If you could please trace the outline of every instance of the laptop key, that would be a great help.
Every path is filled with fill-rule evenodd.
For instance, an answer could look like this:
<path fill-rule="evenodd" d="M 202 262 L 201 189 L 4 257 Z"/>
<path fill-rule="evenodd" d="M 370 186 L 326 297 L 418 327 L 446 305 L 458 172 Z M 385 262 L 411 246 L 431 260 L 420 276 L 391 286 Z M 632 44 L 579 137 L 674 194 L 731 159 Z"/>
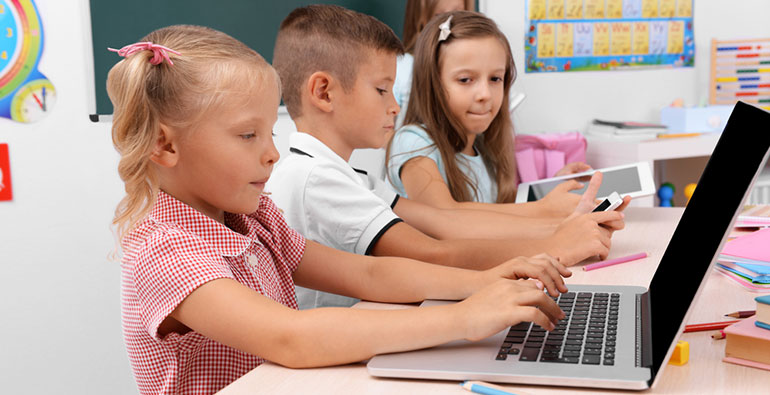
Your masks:
<path fill-rule="evenodd" d="M 498 353 L 496 357 L 496 360 L 506 360 L 507 358 L 507 354 L 503 353 Z"/>
<path fill-rule="evenodd" d="M 579 357 L 565 357 L 563 356 L 560 360 L 561 363 L 566 363 L 575 364 L 579 363 L 580 360 Z"/>
<path fill-rule="evenodd" d="M 580 352 L 579 351 L 569 350 L 565 350 L 562 355 L 565 357 L 578 357 L 580 356 Z"/>
<path fill-rule="evenodd" d="M 511 355 L 518 355 L 520 353 L 520 349 L 516 348 L 512 348 L 508 350 L 508 354 Z"/>
<path fill-rule="evenodd" d="M 524 348 L 522 352 L 521 351 L 520 361 L 537 361 L 538 356 L 540 351 L 539 348 Z"/>
<path fill-rule="evenodd" d="M 584 364 L 591 364 L 598 365 L 600 362 L 600 356 L 596 355 L 584 355 L 582 362 Z"/>
<path fill-rule="evenodd" d="M 605 359 L 604 361 L 604 365 L 606 365 L 610 366 L 614 365 L 614 360 L 612 359 Z"/>

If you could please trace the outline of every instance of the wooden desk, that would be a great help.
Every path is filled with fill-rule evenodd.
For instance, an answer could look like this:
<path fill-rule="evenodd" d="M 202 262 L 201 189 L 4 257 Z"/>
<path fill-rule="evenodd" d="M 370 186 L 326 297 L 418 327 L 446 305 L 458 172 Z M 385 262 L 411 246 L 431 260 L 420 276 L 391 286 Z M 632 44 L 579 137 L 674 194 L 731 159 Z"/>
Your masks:
<path fill-rule="evenodd" d="M 299 370 L 288 369 L 271 363 L 265 363 L 222 390 L 222 394 L 286 393 L 327 394 L 470 394 L 459 386 L 458 382 L 426 380 L 386 379 L 370 377 L 363 363 L 337 367 Z M 653 208 L 629 207 L 626 211 L 626 229 L 615 234 L 610 258 L 645 251 L 651 255 L 645 259 L 588 272 L 583 271 L 580 266 L 573 268 L 573 274 L 567 284 L 619 284 L 648 286 L 682 213 L 683 208 Z M 690 356 L 688 364 L 681 366 L 667 365 L 658 386 L 644 393 L 693 394 L 729 393 L 736 394 L 761 393 L 767 390 L 766 383 L 770 382 L 770 372 L 721 362 L 724 352 L 725 340 L 712 340 L 710 331 L 683 334 L 680 339 L 690 343 Z M 732 311 L 754 309 L 754 298 L 757 294 L 746 291 L 718 273 L 712 272 L 687 323 L 711 322 L 725 320 L 724 314 Z M 560 393 L 564 394 L 614 392 L 592 389 L 514 385 L 503 385 L 517 394 Z M 360 302 L 356 308 L 405 308 L 410 306 Z"/>

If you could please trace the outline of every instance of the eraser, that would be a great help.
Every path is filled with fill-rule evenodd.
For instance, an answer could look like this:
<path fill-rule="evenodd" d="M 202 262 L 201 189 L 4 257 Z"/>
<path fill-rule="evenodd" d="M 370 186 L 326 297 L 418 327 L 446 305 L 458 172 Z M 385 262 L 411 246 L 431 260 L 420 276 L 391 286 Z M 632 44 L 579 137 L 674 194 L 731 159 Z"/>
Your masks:
<path fill-rule="evenodd" d="M 687 363 L 689 359 L 689 343 L 686 341 L 678 341 L 673 352 L 669 361 L 669 364 L 681 366 Z"/>

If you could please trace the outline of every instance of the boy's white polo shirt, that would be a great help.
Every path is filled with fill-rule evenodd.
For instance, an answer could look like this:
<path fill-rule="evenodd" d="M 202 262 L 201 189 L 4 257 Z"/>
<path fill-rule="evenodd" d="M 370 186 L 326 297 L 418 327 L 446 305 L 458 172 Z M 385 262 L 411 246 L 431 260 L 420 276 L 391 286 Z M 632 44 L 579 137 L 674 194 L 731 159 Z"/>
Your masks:
<path fill-rule="evenodd" d="M 382 235 L 393 225 L 402 221 L 392 210 L 398 199 L 398 194 L 381 179 L 368 175 L 365 171 L 357 170 L 318 139 L 306 133 L 296 132 L 289 136 L 290 154 L 277 164 L 265 188 L 270 197 L 283 212 L 287 223 L 306 238 L 337 249 L 358 254 L 370 254 L 373 247 Z M 310 307 L 304 297 L 298 286 L 298 296 L 301 308 Z M 317 297 L 312 307 L 332 304 L 320 302 Z M 354 299 L 347 298 L 345 305 L 353 305 Z"/>

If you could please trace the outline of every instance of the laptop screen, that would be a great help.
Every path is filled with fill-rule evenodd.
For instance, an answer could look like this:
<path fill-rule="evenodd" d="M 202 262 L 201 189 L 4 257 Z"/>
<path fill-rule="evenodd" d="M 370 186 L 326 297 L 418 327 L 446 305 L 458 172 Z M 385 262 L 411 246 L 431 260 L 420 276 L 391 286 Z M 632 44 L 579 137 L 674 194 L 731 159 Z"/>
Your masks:
<path fill-rule="evenodd" d="M 660 368 L 692 301 L 723 244 L 730 227 L 755 178 L 764 166 L 770 145 L 770 113 L 739 101 L 735 107 L 674 233 L 658 268 L 649 286 L 652 344 L 652 374 L 654 378 Z"/>

